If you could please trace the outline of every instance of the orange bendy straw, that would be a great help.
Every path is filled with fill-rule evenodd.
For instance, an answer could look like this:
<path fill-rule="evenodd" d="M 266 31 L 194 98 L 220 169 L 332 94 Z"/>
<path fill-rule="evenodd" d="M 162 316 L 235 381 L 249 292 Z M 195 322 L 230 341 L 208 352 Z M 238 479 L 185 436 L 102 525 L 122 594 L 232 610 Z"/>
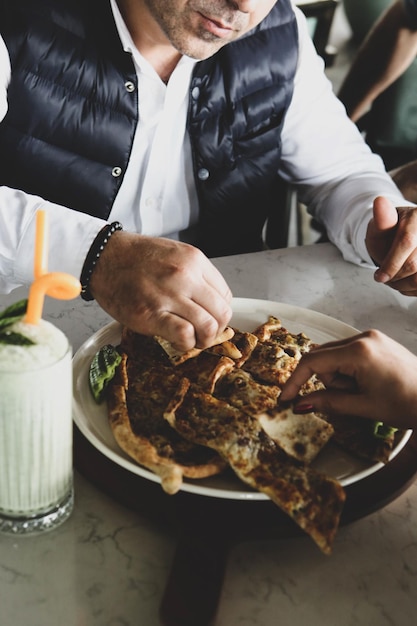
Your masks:
<path fill-rule="evenodd" d="M 58 299 L 71 299 L 77 297 L 81 291 L 81 286 L 80 281 L 73 276 L 69 274 L 61 272 L 47 272 L 48 240 L 47 217 L 44 210 L 37 210 L 36 217 L 35 252 L 34 265 L 34 280 L 30 288 L 29 293 L 27 311 L 24 321 L 29 324 L 37 325 L 42 316 L 45 294 Z"/>

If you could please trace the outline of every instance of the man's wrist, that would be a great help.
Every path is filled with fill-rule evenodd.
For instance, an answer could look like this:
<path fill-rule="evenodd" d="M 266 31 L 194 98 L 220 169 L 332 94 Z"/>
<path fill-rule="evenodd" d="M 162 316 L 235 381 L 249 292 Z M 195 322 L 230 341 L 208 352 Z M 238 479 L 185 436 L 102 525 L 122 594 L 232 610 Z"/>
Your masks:
<path fill-rule="evenodd" d="M 81 287 L 81 297 L 86 301 L 92 301 L 95 297 L 91 294 L 90 287 L 91 278 L 97 263 L 101 255 L 109 240 L 114 233 L 123 229 L 122 225 L 118 222 L 114 222 L 108 224 L 102 228 L 94 240 L 88 252 L 84 262 L 80 277 Z"/>

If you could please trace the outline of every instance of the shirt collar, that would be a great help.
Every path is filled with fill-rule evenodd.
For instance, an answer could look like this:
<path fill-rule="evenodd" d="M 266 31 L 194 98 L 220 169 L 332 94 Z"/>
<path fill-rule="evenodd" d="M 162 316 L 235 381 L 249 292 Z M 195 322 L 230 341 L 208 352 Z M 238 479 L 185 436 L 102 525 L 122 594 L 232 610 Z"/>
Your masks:
<path fill-rule="evenodd" d="M 116 26 L 124 51 L 133 54 L 135 47 L 129 31 L 120 12 L 118 5 L 116 0 L 110 0 L 112 10 Z"/>

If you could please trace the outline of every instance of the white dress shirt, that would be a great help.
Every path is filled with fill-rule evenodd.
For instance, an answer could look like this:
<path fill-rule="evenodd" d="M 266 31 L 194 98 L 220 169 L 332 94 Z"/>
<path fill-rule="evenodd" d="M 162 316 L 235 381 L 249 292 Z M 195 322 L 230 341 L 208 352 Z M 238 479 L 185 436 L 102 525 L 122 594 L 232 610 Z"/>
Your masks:
<path fill-rule="evenodd" d="M 323 73 L 323 61 L 315 52 L 303 14 L 295 7 L 299 31 L 299 57 L 292 101 L 285 120 L 282 136 L 282 176 L 296 184 L 302 198 L 319 220 L 325 220 L 328 234 L 347 260 L 360 264 L 372 264 L 364 244 L 366 227 L 370 218 L 372 202 L 377 195 L 385 195 L 398 206 L 404 204 L 404 199 L 385 172 L 381 159 L 371 153 L 354 125 L 346 117 L 343 106 L 334 96 L 331 84 Z M 127 170 L 108 221 L 119 220 L 126 229 L 154 236 L 177 237 L 195 223 L 198 218 L 198 205 L 192 171 L 190 146 L 186 129 L 189 83 L 195 61 L 183 56 L 166 85 L 135 47 L 120 14 L 115 0 L 111 0 L 115 20 L 124 49 L 132 54 L 139 82 L 139 121 Z M 32 282 L 36 210 L 41 207 L 47 211 L 50 233 L 49 271 L 65 271 L 79 277 L 87 251 L 104 221 L 4 186 L 0 191 L 0 292 L 5 293 L 18 286 Z M 10 63 L 7 49 L 0 37 L 0 121 L 7 112 L 7 87 L 10 80 Z"/>

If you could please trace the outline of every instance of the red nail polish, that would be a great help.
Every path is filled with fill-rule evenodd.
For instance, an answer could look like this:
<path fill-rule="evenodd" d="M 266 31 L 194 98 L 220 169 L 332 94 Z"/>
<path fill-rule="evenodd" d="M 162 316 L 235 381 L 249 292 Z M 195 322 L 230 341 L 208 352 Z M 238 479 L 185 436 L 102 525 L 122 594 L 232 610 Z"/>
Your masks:
<path fill-rule="evenodd" d="M 294 412 L 297 413 L 307 413 L 311 412 L 315 409 L 314 408 L 312 404 L 300 402 L 294 406 Z"/>

